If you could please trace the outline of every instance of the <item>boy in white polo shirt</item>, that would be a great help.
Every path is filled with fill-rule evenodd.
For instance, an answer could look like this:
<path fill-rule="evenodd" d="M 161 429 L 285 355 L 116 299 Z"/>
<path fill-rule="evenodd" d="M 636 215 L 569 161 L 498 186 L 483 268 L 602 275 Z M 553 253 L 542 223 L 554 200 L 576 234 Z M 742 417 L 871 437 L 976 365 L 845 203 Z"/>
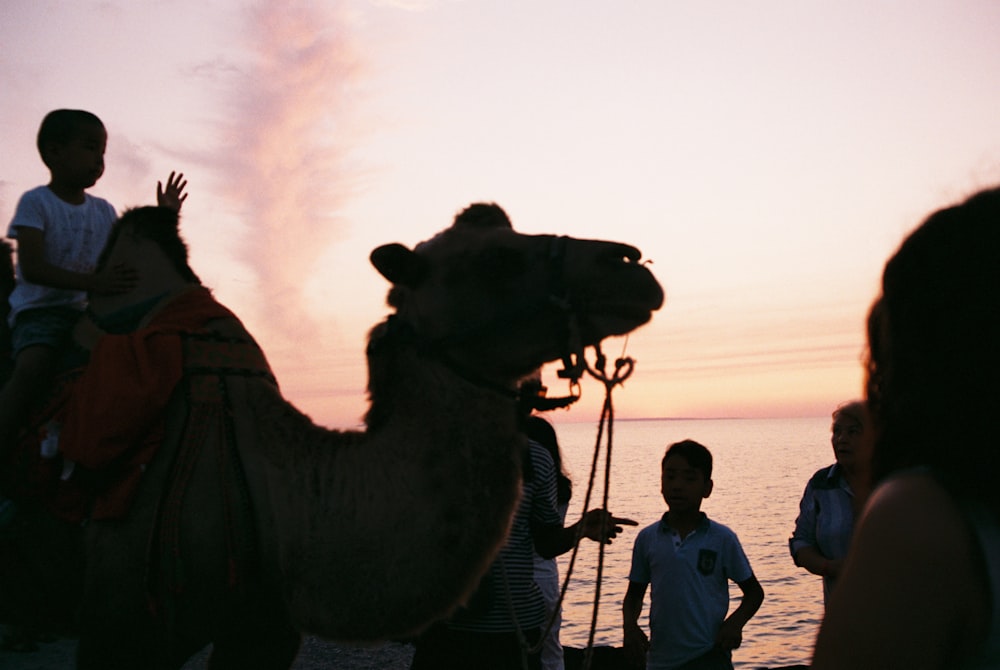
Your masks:
<path fill-rule="evenodd" d="M 649 670 L 732 670 L 731 651 L 741 645 L 743 628 L 763 602 L 764 595 L 735 533 L 725 526 L 709 519 L 700 509 L 701 502 L 712 493 L 712 456 L 706 447 L 690 439 L 669 446 L 661 464 L 661 491 L 668 508 L 661 520 L 643 529 L 635 539 L 628 589 L 623 602 L 624 642 L 626 655 L 636 667 L 645 667 Z M 649 639 L 638 623 L 646 591 L 651 584 Z M 740 605 L 729 615 L 729 580 L 736 581 L 743 595 Z"/>

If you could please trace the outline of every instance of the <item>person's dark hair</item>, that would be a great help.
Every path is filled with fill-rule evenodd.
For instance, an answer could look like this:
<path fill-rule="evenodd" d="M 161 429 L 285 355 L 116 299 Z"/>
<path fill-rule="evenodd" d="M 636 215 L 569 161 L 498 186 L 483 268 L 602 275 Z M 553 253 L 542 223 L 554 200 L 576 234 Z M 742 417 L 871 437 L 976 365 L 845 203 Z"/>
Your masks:
<path fill-rule="evenodd" d="M 695 441 L 688 439 L 673 444 L 668 447 L 661 462 L 661 471 L 666 465 L 668 459 L 672 456 L 683 456 L 692 467 L 702 472 L 706 481 L 711 480 L 713 467 L 713 458 L 707 447 Z"/>
<path fill-rule="evenodd" d="M 45 148 L 50 144 L 65 145 L 75 138 L 84 125 L 94 125 L 104 128 L 103 124 L 99 117 L 89 111 L 70 109 L 58 109 L 50 112 L 44 117 L 39 129 L 36 142 L 38 150 L 44 161 L 45 157 Z"/>
<path fill-rule="evenodd" d="M 869 357 L 868 400 L 880 429 L 874 452 L 874 472 L 877 479 L 907 467 L 928 466 L 956 496 L 990 501 L 1000 508 L 1000 489 L 995 483 L 998 458 L 997 420 L 1000 415 L 1000 197 L 1000 187 L 978 193 L 961 204 L 935 212 L 905 240 L 884 269 L 881 297 L 873 308 L 869 326 Z"/>
<path fill-rule="evenodd" d="M 557 496 L 557 502 L 561 504 L 568 503 L 572 494 L 572 482 L 563 469 L 561 453 L 556 433 L 551 423 L 538 415 L 532 415 L 525 418 L 523 430 L 529 439 L 546 448 L 552 456 L 556 472 Z"/>
<path fill-rule="evenodd" d="M 106 243 L 98 259 L 97 271 L 103 269 L 110 253 L 121 234 L 127 229 L 133 234 L 153 242 L 162 249 L 175 269 L 187 281 L 201 285 L 201 280 L 190 267 L 188 260 L 188 249 L 179 232 L 179 214 L 169 207 L 146 206 L 129 209 L 114 223 Z"/>
<path fill-rule="evenodd" d="M 863 361 L 865 372 L 865 400 L 870 421 L 876 421 L 879 414 L 880 380 L 880 374 L 876 368 L 876 362 L 873 352 L 881 349 L 883 338 L 882 330 L 884 319 L 883 315 L 884 309 L 880 296 L 874 302 L 870 308 L 866 323 L 867 345 Z"/>

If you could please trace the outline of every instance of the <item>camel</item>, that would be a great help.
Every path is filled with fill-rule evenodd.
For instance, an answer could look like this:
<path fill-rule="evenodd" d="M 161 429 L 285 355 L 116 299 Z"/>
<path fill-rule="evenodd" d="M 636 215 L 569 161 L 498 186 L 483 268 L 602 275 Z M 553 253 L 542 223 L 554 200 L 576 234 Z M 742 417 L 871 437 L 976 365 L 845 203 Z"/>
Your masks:
<path fill-rule="evenodd" d="M 468 598 L 504 540 L 520 491 L 518 380 L 548 362 L 580 355 L 583 348 L 642 326 L 663 303 L 663 292 L 634 247 L 619 243 L 516 233 L 498 205 L 476 203 L 462 212 L 451 226 L 414 248 L 389 243 L 372 251 L 371 263 L 391 284 L 387 301 L 392 313 L 371 329 L 367 346 L 369 407 L 364 431 L 332 430 L 317 425 L 282 396 L 255 341 L 233 314 L 214 301 L 190 268 L 175 214 L 162 208 L 131 209 L 116 225 L 100 263 L 128 263 L 140 269 L 140 282 L 128 295 L 95 297 L 75 336 L 92 354 L 59 413 L 61 457 L 77 467 L 69 481 L 115 467 L 131 497 L 127 512 L 115 517 L 97 495 L 81 537 L 83 574 L 79 592 L 78 668 L 177 668 L 211 642 L 210 668 L 288 668 L 296 656 L 301 633 L 357 643 L 406 638 L 454 612 Z M 126 313 L 131 331 L 108 335 L 94 325 Z M 146 399 L 146 374 L 156 374 L 173 386 Z M 104 453 L 115 441 L 144 444 L 138 451 Z"/>

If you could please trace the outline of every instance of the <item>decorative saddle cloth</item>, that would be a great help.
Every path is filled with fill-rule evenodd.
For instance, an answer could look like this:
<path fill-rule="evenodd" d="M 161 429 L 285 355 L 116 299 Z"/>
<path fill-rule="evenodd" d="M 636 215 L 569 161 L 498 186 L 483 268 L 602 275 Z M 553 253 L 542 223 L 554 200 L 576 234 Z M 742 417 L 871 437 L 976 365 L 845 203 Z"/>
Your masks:
<path fill-rule="evenodd" d="M 198 424 L 198 417 L 226 415 L 222 378 L 231 374 L 261 376 L 274 381 L 265 357 L 253 339 L 226 339 L 210 333 L 205 327 L 209 321 L 237 317 L 214 299 L 208 290 L 198 285 L 170 300 L 142 329 L 126 334 L 102 335 L 84 368 L 71 372 L 35 424 L 37 428 L 17 454 L 22 483 L 33 486 L 28 495 L 46 500 L 57 514 L 69 520 L 120 518 L 127 513 L 147 465 L 151 462 L 164 438 L 166 407 L 183 380 L 192 412 L 181 440 L 202 439 L 208 427 Z M 39 445 L 58 431 L 58 454 L 48 458 L 39 457 Z M 74 463 L 71 477 L 61 479 L 68 461 Z M 224 411 L 204 412 L 205 406 Z"/>

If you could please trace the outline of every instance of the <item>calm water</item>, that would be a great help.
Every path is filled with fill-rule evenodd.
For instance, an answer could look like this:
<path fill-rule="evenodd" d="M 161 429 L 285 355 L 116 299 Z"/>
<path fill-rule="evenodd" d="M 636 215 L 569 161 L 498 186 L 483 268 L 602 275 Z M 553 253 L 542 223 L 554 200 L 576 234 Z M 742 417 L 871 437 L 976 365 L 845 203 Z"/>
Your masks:
<path fill-rule="evenodd" d="M 802 491 L 811 473 L 832 461 L 828 418 L 772 419 L 615 421 L 609 507 L 615 515 L 632 518 L 640 522 L 606 548 L 595 644 L 622 645 L 620 605 L 627 586 L 632 546 L 637 530 L 657 520 L 666 509 L 660 493 L 659 463 L 667 445 L 689 437 L 704 444 L 714 453 L 714 492 L 702 505 L 703 512 L 736 531 L 765 593 L 765 603 L 744 630 L 744 643 L 734 655 L 734 666 L 746 669 L 808 662 L 823 608 L 821 579 L 793 565 L 787 547 Z M 581 647 L 587 644 L 592 617 L 598 545 L 586 540 L 580 548 L 563 612 L 562 643 Z M 596 424 L 564 423 L 556 413 L 554 419 L 567 468 L 575 483 L 567 523 L 577 520 L 581 514 L 597 433 Z M 590 507 L 600 507 L 603 488 L 603 450 Z M 740 596 L 739 588 L 731 585 L 731 610 Z M 570 554 L 559 558 L 564 577 Z M 647 592 L 643 621 L 649 605 Z"/>

